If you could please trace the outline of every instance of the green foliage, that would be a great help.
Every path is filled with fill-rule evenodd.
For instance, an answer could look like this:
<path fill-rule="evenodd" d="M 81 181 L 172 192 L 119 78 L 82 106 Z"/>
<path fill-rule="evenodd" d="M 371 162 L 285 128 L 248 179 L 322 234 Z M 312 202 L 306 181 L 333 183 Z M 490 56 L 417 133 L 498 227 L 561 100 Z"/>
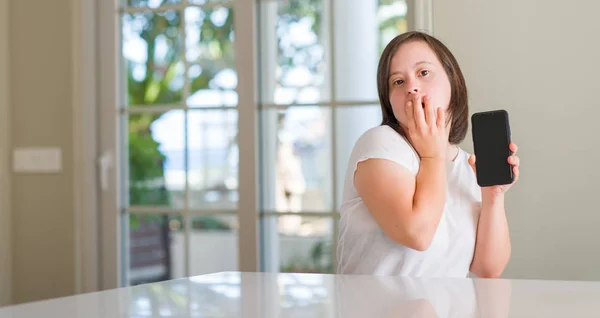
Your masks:
<path fill-rule="evenodd" d="M 170 85 L 177 75 L 177 63 L 180 57 L 181 38 L 178 31 L 181 21 L 180 16 L 171 12 L 167 12 L 156 14 L 149 12 L 135 14 L 126 14 L 122 19 L 146 44 L 146 54 L 147 58 L 143 67 L 145 75 L 141 78 L 134 76 L 134 71 L 141 66 L 132 61 L 125 61 L 127 68 L 127 99 L 129 105 L 154 105 L 178 101 L 182 95 L 182 89 L 173 89 Z M 160 118 L 161 114 L 151 113 L 131 114 L 128 121 L 129 158 L 129 205 L 153 205 L 164 206 L 169 204 L 169 197 L 165 187 L 164 170 L 165 156 L 159 149 L 160 145 L 152 136 L 151 126 L 154 121 Z M 157 44 L 160 40 L 167 43 L 168 51 L 161 55 L 157 54 Z M 131 229 L 135 229 L 139 223 L 138 216 L 131 215 L 130 220 Z"/>
<path fill-rule="evenodd" d="M 164 186 L 160 187 L 152 180 L 164 180 L 163 164 L 165 157 L 159 150 L 159 143 L 155 141 L 148 126 L 144 125 L 145 120 L 143 115 L 138 115 L 130 119 L 131 124 L 129 130 L 129 158 L 130 166 L 129 170 L 130 186 L 130 204 L 135 205 L 143 204 L 146 205 L 167 205 L 169 201 L 168 194 Z M 140 123 L 141 129 L 137 127 Z"/>
<path fill-rule="evenodd" d="M 160 13 L 147 12 L 124 15 L 123 20 L 146 44 L 146 61 L 142 66 L 133 61 L 125 61 L 127 68 L 127 104 L 141 107 L 164 104 L 182 104 L 183 85 L 173 85 L 174 82 L 183 80 L 181 23 L 181 17 L 179 13 L 169 11 Z M 149 113 L 131 114 L 128 121 L 129 155 L 129 191 L 130 205 L 169 206 L 169 193 L 165 187 L 164 166 L 166 157 L 160 150 L 160 144 L 152 137 L 151 125 L 163 114 Z M 191 79 L 190 88 L 192 93 L 198 90 L 211 88 L 211 81 L 218 72 L 233 65 L 233 15 L 229 9 L 224 23 L 216 25 L 211 17 L 216 9 L 203 9 L 201 19 L 197 25 L 200 31 L 197 41 L 201 53 L 199 60 L 190 62 L 201 66 L 201 74 Z M 209 228 L 223 228 L 222 224 L 213 220 L 204 220 Z M 130 215 L 130 224 L 133 230 L 139 225 L 139 216 Z M 166 52 L 157 51 L 159 41 L 165 43 L 167 48 Z M 140 66 L 144 70 L 140 79 Z"/>
<path fill-rule="evenodd" d="M 321 29 L 324 9 L 323 6 L 325 0 L 290 0 L 279 6 L 279 11 L 280 23 L 287 26 L 291 24 L 296 23 L 303 18 L 311 18 L 314 22 L 311 29 L 317 36 L 322 35 Z"/>
<path fill-rule="evenodd" d="M 179 31 L 181 20 L 179 14 L 168 12 L 156 14 L 148 12 L 137 14 L 131 14 L 125 15 L 124 19 L 146 44 L 146 52 L 145 75 L 142 80 L 136 80 L 133 74 L 135 64 L 127 60 L 128 90 L 128 101 L 130 105 L 151 105 L 172 102 L 181 100 L 182 90 L 171 90 L 169 85 L 176 75 L 176 63 L 180 58 L 181 38 Z M 167 44 L 168 50 L 163 56 L 158 56 L 156 49 L 158 41 L 163 41 Z"/>
<path fill-rule="evenodd" d="M 204 231 L 227 231 L 232 228 L 225 222 L 215 217 L 211 216 L 200 216 L 202 217 L 197 217 L 193 219 L 192 224 L 192 229 L 200 229 Z"/>
<path fill-rule="evenodd" d="M 298 66 L 304 66 L 311 74 L 318 74 L 324 72 L 325 68 L 325 60 L 322 53 L 315 55 L 313 48 L 319 45 L 322 45 L 321 41 L 325 35 L 323 31 L 328 29 L 329 26 L 323 25 L 323 0 L 290 0 L 279 5 L 279 18 L 276 31 L 279 36 L 279 43 L 277 43 L 278 53 L 278 65 L 281 69 L 281 76 L 277 79 L 280 85 L 286 87 L 285 83 L 282 83 L 282 79 L 286 78 L 285 74 L 289 71 Z M 291 26 L 301 22 L 304 23 L 310 23 L 310 28 L 316 37 L 316 42 L 305 44 L 296 44 L 284 35 L 289 34 Z"/>

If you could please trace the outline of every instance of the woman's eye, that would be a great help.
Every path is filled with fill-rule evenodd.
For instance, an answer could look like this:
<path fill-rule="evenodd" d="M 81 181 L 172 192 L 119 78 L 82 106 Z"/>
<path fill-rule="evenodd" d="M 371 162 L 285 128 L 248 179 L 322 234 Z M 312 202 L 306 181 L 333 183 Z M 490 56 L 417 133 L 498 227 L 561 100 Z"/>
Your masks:
<path fill-rule="evenodd" d="M 394 86 L 398 86 L 402 84 L 404 81 L 402 80 L 395 80 L 393 83 Z"/>
<path fill-rule="evenodd" d="M 429 70 L 422 70 L 420 73 L 421 76 L 425 76 L 429 75 L 430 71 L 429 73 Z"/>

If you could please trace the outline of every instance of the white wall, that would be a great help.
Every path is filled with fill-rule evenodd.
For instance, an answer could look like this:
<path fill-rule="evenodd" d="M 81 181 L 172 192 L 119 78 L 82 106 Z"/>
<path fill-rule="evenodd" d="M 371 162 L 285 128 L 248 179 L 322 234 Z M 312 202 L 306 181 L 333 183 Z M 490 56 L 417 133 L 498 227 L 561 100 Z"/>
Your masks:
<path fill-rule="evenodd" d="M 10 118 L 10 146 L 15 148 L 36 147 L 56 147 L 62 150 L 62 172 L 51 174 L 10 174 L 10 226 L 12 231 L 11 256 L 12 302 L 21 303 L 71 295 L 75 293 L 75 236 L 74 199 L 73 92 L 73 73 L 72 0 L 48 1 L 21 1 L 13 0 L 8 2 L 8 9 L 0 7 L 0 11 L 10 17 L 8 38 L 10 97 L 9 106 Z M 1 23 L 8 22 L 0 16 Z"/>
<path fill-rule="evenodd" d="M 522 178 L 507 196 L 507 214 L 513 242 L 513 255 L 504 276 L 512 278 L 600 280 L 600 210 L 598 206 L 600 187 L 600 135 L 597 130 L 600 114 L 600 40 L 600 22 L 597 18 L 600 7 L 599 1 L 517 0 L 491 1 L 463 0 L 434 0 L 433 13 L 433 33 L 449 46 L 461 64 L 470 90 L 471 112 L 504 107 L 510 113 L 513 138 L 520 148 Z M 472 150 L 470 134 L 465 141 L 465 148 Z"/>

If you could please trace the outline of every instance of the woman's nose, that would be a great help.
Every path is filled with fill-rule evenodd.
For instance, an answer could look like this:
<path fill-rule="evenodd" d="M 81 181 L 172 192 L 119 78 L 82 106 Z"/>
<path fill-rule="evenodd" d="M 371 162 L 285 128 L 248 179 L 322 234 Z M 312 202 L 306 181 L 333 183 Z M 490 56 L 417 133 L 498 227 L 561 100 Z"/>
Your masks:
<path fill-rule="evenodd" d="M 414 87 L 410 89 L 409 89 L 407 93 L 410 97 L 410 95 L 418 94 L 419 92 L 419 88 L 415 87 Z"/>

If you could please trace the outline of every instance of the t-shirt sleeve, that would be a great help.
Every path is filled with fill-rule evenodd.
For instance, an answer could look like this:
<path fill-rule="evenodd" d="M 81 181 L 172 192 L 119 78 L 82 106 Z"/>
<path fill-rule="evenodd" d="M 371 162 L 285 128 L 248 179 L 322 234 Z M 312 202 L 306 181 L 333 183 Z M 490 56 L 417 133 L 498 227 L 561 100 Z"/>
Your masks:
<path fill-rule="evenodd" d="M 359 163 L 369 159 L 386 159 L 401 165 L 416 175 L 418 171 L 418 158 L 417 154 L 410 144 L 403 137 L 390 127 L 386 126 L 379 126 L 366 132 L 357 140 L 351 156 L 352 176 L 356 170 Z"/>

